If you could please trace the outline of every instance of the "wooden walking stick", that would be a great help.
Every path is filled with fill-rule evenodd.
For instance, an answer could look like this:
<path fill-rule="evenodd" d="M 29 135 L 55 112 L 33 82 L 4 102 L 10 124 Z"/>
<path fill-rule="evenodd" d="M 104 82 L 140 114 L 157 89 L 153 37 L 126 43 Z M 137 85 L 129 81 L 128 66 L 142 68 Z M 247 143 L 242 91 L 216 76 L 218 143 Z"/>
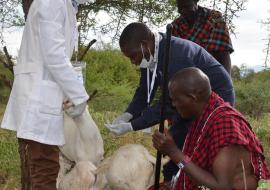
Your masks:
<path fill-rule="evenodd" d="M 165 58 L 163 66 L 163 76 L 162 93 L 161 108 L 160 112 L 161 116 L 160 119 L 159 132 L 163 133 L 164 131 L 164 125 L 166 109 L 166 102 L 168 87 L 168 66 L 170 62 L 170 57 L 171 41 L 172 29 L 172 25 L 170 24 L 167 25 L 166 39 L 165 54 Z M 157 155 L 156 163 L 155 178 L 154 190 L 159 190 L 160 173 L 161 165 L 161 161 L 162 155 L 158 150 Z"/>

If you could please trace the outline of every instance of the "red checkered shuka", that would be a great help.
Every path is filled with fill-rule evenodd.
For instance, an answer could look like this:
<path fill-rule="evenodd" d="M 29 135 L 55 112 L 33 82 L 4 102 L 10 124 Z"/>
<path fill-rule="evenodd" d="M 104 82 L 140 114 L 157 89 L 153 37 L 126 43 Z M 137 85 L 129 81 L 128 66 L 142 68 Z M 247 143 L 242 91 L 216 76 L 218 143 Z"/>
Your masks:
<path fill-rule="evenodd" d="M 172 34 L 177 37 L 180 37 L 194 42 L 198 44 L 204 48 L 209 52 L 222 52 L 227 51 L 231 53 L 234 51 L 232 45 L 228 29 L 224 20 L 221 13 L 217 11 L 198 6 L 198 18 L 195 23 L 191 28 L 182 16 L 179 17 L 172 22 L 173 27 Z"/>
<path fill-rule="evenodd" d="M 212 165 L 217 154 L 223 148 L 232 145 L 240 145 L 245 147 L 248 151 L 252 153 L 251 160 L 254 170 L 255 177 L 258 179 L 270 179 L 270 173 L 266 166 L 265 158 L 263 154 L 263 148 L 249 124 L 242 115 L 242 114 L 225 102 L 216 94 L 212 92 L 210 99 L 203 112 L 200 118 L 193 121 L 186 138 L 184 147 L 183 148 L 183 153 L 191 158 L 192 162 L 203 169 L 211 173 Z M 176 189 L 180 189 L 195 190 L 199 189 L 182 171 Z"/>

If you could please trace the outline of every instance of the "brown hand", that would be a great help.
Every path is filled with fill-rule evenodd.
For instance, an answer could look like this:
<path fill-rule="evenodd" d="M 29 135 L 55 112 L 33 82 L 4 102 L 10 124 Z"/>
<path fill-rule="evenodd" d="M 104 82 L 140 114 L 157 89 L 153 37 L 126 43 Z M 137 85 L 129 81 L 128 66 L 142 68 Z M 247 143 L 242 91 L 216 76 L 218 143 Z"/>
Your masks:
<path fill-rule="evenodd" d="M 152 139 L 153 145 L 156 149 L 162 153 L 162 154 L 167 155 L 170 157 L 174 155 L 175 154 L 180 151 L 176 145 L 172 137 L 166 129 L 163 134 L 156 130 L 154 134 L 153 135 Z"/>

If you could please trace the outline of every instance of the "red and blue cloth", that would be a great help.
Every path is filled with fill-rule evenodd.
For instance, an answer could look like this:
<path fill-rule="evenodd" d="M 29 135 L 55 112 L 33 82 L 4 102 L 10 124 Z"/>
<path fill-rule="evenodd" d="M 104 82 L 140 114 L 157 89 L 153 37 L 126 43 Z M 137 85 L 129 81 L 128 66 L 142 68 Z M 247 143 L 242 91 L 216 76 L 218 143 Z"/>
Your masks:
<path fill-rule="evenodd" d="M 270 173 L 267 168 L 265 158 L 263 154 L 263 148 L 249 124 L 239 111 L 236 110 L 227 103 L 224 102 L 218 95 L 213 92 L 208 103 L 205 107 L 201 117 L 193 121 L 187 136 L 184 148 L 183 153 L 191 158 L 192 162 L 203 169 L 211 172 L 213 163 L 216 156 L 222 148 L 234 145 L 240 145 L 245 147 L 251 154 L 251 161 L 254 170 L 254 174 L 257 179 L 270 179 Z M 178 183 L 178 189 L 182 189 L 195 190 L 199 189 L 182 171 Z M 214 112 L 209 119 L 209 115 L 218 107 L 221 107 Z M 208 121 L 205 126 L 206 119 L 208 118 Z M 199 142 L 196 141 L 200 138 Z"/>
<path fill-rule="evenodd" d="M 211 10 L 203 7 L 198 6 L 198 18 L 193 26 L 189 26 L 185 19 L 181 16 L 176 19 L 172 22 L 173 28 L 172 33 L 174 36 L 189 40 L 194 42 L 206 49 L 209 52 L 217 52 L 215 51 L 222 52 L 227 51 L 230 53 L 234 52 L 232 45 L 228 29 L 224 20 L 221 13 L 215 10 Z"/>

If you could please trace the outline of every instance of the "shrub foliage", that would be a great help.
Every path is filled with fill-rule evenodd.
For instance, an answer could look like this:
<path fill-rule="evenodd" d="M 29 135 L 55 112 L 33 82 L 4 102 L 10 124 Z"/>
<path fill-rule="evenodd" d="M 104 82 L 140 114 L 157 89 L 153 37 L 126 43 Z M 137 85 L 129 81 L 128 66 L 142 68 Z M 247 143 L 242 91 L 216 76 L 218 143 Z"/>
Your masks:
<path fill-rule="evenodd" d="M 263 71 L 258 73 L 250 75 L 238 81 L 236 81 L 234 85 L 236 90 L 236 95 L 237 99 L 236 104 L 237 107 L 241 112 L 246 114 L 257 119 L 261 118 L 263 116 L 267 113 L 270 113 L 270 71 Z"/>

